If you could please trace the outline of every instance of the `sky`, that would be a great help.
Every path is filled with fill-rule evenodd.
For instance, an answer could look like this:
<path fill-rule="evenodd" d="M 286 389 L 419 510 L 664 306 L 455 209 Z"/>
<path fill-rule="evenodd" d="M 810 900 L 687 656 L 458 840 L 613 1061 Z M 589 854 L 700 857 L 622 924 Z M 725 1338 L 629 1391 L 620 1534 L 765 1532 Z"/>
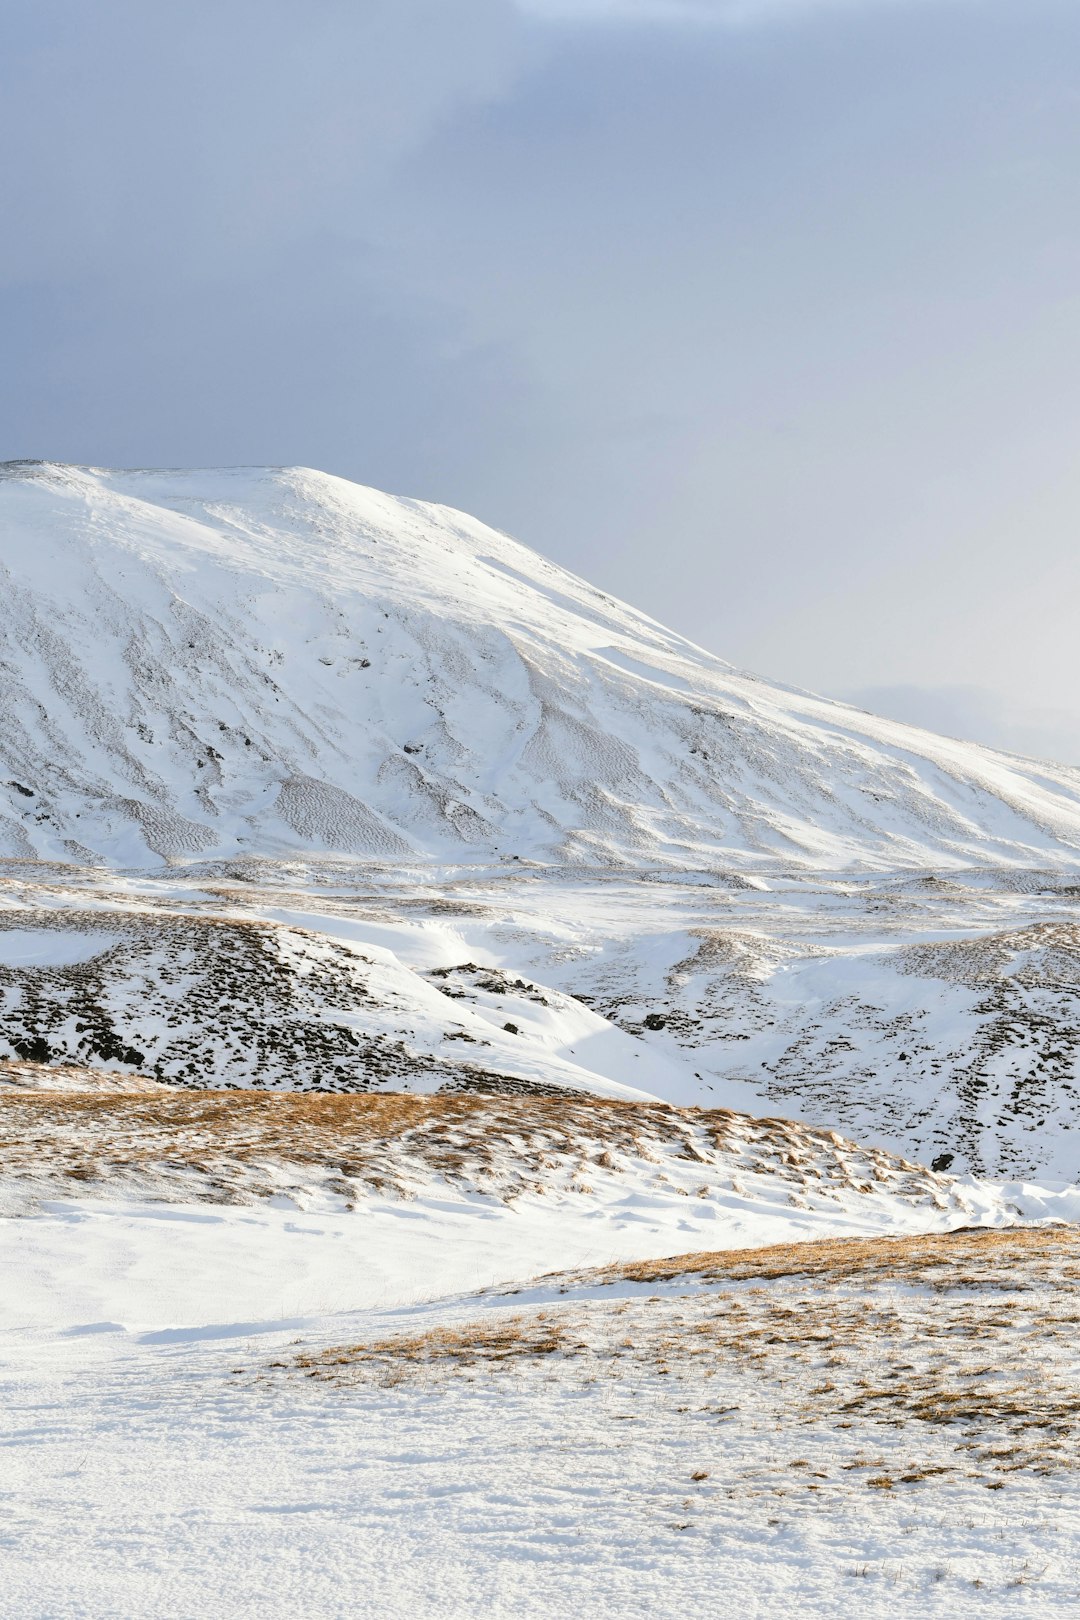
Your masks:
<path fill-rule="evenodd" d="M 119 465 L 303 464 L 471 511 L 747 669 L 957 735 L 1080 765 L 1080 453 L 1080 5 L 1070 0 L 374 0 L 192 0 L 177 8 L 126 0 L 7 0 L 0 92 L 0 455 Z"/>

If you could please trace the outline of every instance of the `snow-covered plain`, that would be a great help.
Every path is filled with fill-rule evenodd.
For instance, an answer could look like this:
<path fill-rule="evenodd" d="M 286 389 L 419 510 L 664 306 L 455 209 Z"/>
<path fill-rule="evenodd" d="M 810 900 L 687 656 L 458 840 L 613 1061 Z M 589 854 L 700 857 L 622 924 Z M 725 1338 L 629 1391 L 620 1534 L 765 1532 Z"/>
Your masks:
<path fill-rule="evenodd" d="M 0 1404 L 3 1419 L 0 1613 L 21 1616 L 677 1615 L 1070 1613 L 1077 1600 L 1072 1250 L 1022 1244 L 1080 1216 L 1080 773 L 944 739 L 742 673 L 467 516 L 302 469 L 122 472 L 19 463 L 0 472 Z M 841 1255 L 810 1277 L 794 1267 L 756 1290 L 730 1271 L 637 1281 L 580 1271 L 686 1253 L 863 1237 L 894 1254 L 926 1232 L 954 1246 L 870 1281 Z M 900 1430 L 848 1375 L 924 1380 Z M 793 1351 L 750 1365 L 721 1320 Z M 957 1231 L 991 1228 L 1000 1277 Z M 954 1394 L 964 1407 L 954 1434 L 941 1415 Z M 787 1330 L 816 1322 L 816 1349 Z"/>
<path fill-rule="evenodd" d="M 778 1280 L 761 1327 L 740 1317 L 717 1337 L 715 1284 L 575 1279 L 530 1284 L 541 1273 L 722 1248 L 760 1256 L 760 1244 L 876 1235 L 880 1246 L 928 1231 L 1021 1234 L 1080 1217 L 1080 1192 L 957 1181 L 797 1126 L 727 1115 L 714 1139 L 707 1114 L 510 1097 L 408 1099 L 431 1116 L 434 1154 L 413 1129 L 376 1138 L 366 1161 L 339 1128 L 329 1151 L 335 1172 L 307 1157 L 295 1118 L 276 1157 L 264 1141 L 244 1159 L 238 1124 L 208 1129 L 200 1108 L 240 1109 L 240 1099 L 131 1083 L 127 1092 L 39 1088 L 34 1064 L 15 1065 L 0 1101 L 1 1191 L 21 1193 L 22 1215 L 0 1218 L 1 1614 L 38 1619 L 252 1614 L 395 1617 L 716 1615 L 732 1601 L 754 1616 L 788 1604 L 815 1615 L 864 1612 L 945 1615 L 975 1589 L 1003 1615 L 1034 1593 L 1040 1614 L 1064 1613 L 1077 1587 L 1073 1328 L 1041 1323 L 1050 1301 L 1067 1323 L 1074 1275 L 976 1275 L 965 1253 L 939 1255 L 938 1271 L 967 1311 L 964 1343 L 904 1282 L 890 1294 L 890 1341 L 875 1328 L 881 1305 L 826 1271 L 845 1311 L 836 1350 L 821 1346 L 821 1277 L 799 1296 Z M 851 1377 L 923 1354 L 931 1392 L 962 1374 L 982 1402 L 991 1365 L 1008 1363 L 1040 1437 L 1052 1378 L 1055 1447 L 1005 1472 L 1020 1417 L 976 1419 L 956 1434 L 914 1411 L 898 1435 L 895 1414 L 820 1400 L 839 1352 Z M 293 1362 L 343 1344 L 376 1347 L 378 1378 L 320 1382 Z M 797 1389 L 783 1366 L 732 1359 L 732 1349 L 780 1324 L 800 1322 Z M 252 1097 L 255 1110 L 397 1108 L 399 1099 Z M 417 1366 L 399 1339 L 472 1344 L 480 1318 L 484 1353 Z M 970 1466 L 962 1448 L 973 1431 L 989 1454 Z M 1031 1323 L 1039 1321 L 1038 1362 L 1023 1362 Z M 982 1319 L 971 1324 L 971 1289 L 987 1293 Z M 71 1111 L 83 1096 L 93 1110 L 80 1131 Z M 553 1330 L 559 1353 L 528 1348 Z M 793 1397 L 818 1401 L 813 1414 L 792 1412 Z"/>
<path fill-rule="evenodd" d="M 1 1535 L 6 1555 L 0 1613 L 33 1617 L 290 1614 L 325 1616 L 716 1615 L 717 1589 L 754 1615 L 792 1604 L 813 1615 L 893 1612 L 945 1615 L 976 1589 L 995 1613 L 1066 1613 L 1075 1591 L 1075 1242 L 1058 1236 L 1080 1217 L 1080 1193 L 956 1180 L 787 1122 L 546 1097 L 231 1097 L 130 1082 L 127 1092 L 42 1088 L 36 1065 L 21 1063 L 0 1095 L 0 1189 L 23 1213 L 0 1220 Z M 770 1259 L 821 1238 L 865 1241 L 815 1265 Z M 980 1227 L 990 1243 L 1046 1234 L 1047 1249 L 971 1253 Z M 913 1260 L 905 1246 L 927 1231 L 957 1245 Z M 743 1252 L 751 1278 L 731 1281 L 733 1255 L 702 1263 L 716 1249 Z M 691 1261 L 648 1272 L 642 1260 L 687 1252 Z M 406 1119 L 356 1134 L 372 1109 Z M 751 1285 L 762 1255 L 773 1273 L 767 1298 Z"/>

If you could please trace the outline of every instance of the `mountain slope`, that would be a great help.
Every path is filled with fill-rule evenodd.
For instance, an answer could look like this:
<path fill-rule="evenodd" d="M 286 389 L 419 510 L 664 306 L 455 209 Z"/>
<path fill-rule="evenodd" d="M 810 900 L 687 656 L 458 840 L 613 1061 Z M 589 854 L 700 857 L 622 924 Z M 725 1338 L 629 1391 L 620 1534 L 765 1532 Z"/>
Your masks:
<path fill-rule="evenodd" d="M 1080 866 L 1080 771 L 1037 764 L 933 735 L 745 675 L 469 517 L 301 469 L 121 473 L 34 464 L 9 464 L 0 486 L 0 855 L 147 865 L 167 859 L 315 850 L 386 860 L 520 858 L 597 866 L 665 865 L 745 872 L 979 865 Z"/>

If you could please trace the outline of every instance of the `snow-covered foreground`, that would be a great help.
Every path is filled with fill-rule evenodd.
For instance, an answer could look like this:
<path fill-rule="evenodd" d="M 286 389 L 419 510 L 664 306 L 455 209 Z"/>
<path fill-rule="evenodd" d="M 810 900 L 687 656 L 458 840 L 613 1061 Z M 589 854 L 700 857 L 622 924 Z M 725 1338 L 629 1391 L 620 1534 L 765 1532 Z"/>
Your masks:
<path fill-rule="evenodd" d="M 407 1616 L 411 1620 L 582 1616 L 851 1615 L 1072 1614 L 1079 1599 L 1075 1237 L 1032 1230 L 937 1239 L 815 1244 L 555 1278 L 526 1289 L 388 1308 L 167 1330 L 92 1321 L 2 1333 L 4 1571 L 0 1613 L 39 1620 L 92 1616 Z M 461 1281 L 460 1250 L 448 1231 L 440 1248 L 448 1285 Z M 23 1242 L 49 1249 L 52 1227 L 39 1219 L 22 1223 Z M 184 1248 L 174 1229 L 158 1249 L 163 1269 Z M 79 1234 L 84 1255 L 103 1241 L 91 1222 Z"/>
<path fill-rule="evenodd" d="M 956 1217 L 869 1207 L 862 1218 L 842 1212 L 832 1219 L 802 1216 L 733 1199 L 731 1211 L 674 1207 L 675 1201 L 631 1196 L 616 1209 L 553 1206 L 541 1200 L 513 1211 L 448 1196 L 407 1204 L 374 1200 L 360 1213 L 307 1213 L 263 1207 L 242 1210 L 151 1204 L 57 1204 L 29 1220 L 3 1222 L 4 1274 L 0 1332 L 47 1328 L 79 1334 L 110 1326 L 134 1334 L 193 1340 L 317 1324 L 358 1308 L 394 1306 L 525 1279 L 565 1266 L 670 1254 L 688 1248 L 759 1244 L 822 1234 L 946 1230 Z M 989 1215 L 1002 1219 L 1000 1204 Z"/>
<path fill-rule="evenodd" d="M 903 1594 L 923 1613 L 947 1615 L 974 1581 L 1004 1615 L 1029 1588 L 1046 1614 L 1076 1586 L 1068 1542 L 1080 1511 L 1069 1455 L 1075 1408 L 1076 1245 L 1056 1222 L 1080 1219 L 1080 1191 L 960 1181 L 785 1121 L 556 1097 L 269 1096 L 179 1092 L 144 1082 L 113 1093 L 22 1063 L 0 1098 L 0 1191 L 17 1214 L 0 1219 L 0 1409 L 4 1413 L 0 1614 L 24 1618 L 403 1615 L 415 1620 L 518 1616 L 774 1613 L 791 1604 L 812 1615 L 889 1612 Z M 1032 1410 L 1016 1411 L 1018 1376 Z"/>
<path fill-rule="evenodd" d="M 15 1214 L 0 1219 L 0 1409 L 3 1421 L 0 1615 L 33 1619 L 279 1615 L 436 1617 L 715 1614 L 718 1586 L 751 1615 L 797 1601 L 807 1614 L 847 1613 L 853 1580 L 869 1613 L 886 1612 L 901 1586 L 937 1615 L 977 1578 L 1005 1614 L 1019 1578 L 1060 1594 L 1072 1578 L 1063 1543 L 1079 1505 L 1058 1449 L 1027 1458 L 999 1500 L 993 1477 L 958 1466 L 952 1437 L 897 1443 L 892 1411 L 847 1413 L 848 1390 L 811 1419 L 793 1415 L 789 1374 L 748 1350 L 795 1335 L 806 1400 L 841 1387 L 822 1333 L 842 1333 L 847 1368 L 891 1389 L 889 1361 L 933 1358 L 944 1339 L 978 1392 L 1000 1393 L 989 1373 L 1021 1354 L 1028 1324 L 1075 1287 L 1070 1249 L 1046 1223 L 1080 1219 L 1077 1188 L 1004 1187 L 936 1174 L 822 1130 L 729 1114 L 554 1097 L 274 1096 L 178 1091 L 144 1082 L 105 1092 L 96 1074 L 62 1074 L 22 1063 L 0 1096 L 0 1194 Z M 957 1347 L 959 1324 L 927 1316 L 940 1289 L 926 1260 L 908 1259 L 903 1323 L 850 1296 L 930 1231 L 960 1247 L 941 1256 L 973 1345 Z M 1039 1324 L 1038 1376 L 1062 1411 L 1061 1383 L 1075 1378 L 1071 1328 Z M 768 1301 L 746 1288 L 765 1256 L 820 1253 L 838 1250 L 837 1264 L 773 1261 Z M 998 1277 L 1000 1255 L 971 1252 L 977 1226 L 987 1242 L 1063 1245 L 1004 1254 L 1017 1277 Z M 1015 1318 L 1000 1295 L 1039 1290 Z M 969 1332 L 972 1291 L 994 1308 Z M 964 1416 L 985 1451 L 998 1429 Z M 717 1290 L 730 1289 L 723 1331 L 716 1323 Z M 926 1476 L 884 1487 L 885 1471 Z M 920 1399 L 943 1382 L 928 1365 Z"/>
<path fill-rule="evenodd" d="M 30 1086 L 0 1092 L 0 1201 L 6 1286 L 0 1292 L 0 1328 L 78 1331 L 105 1321 L 134 1333 L 234 1334 L 237 1324 L 268 1325 L 432 1298 L 525 1279 L 559 1267 L 842 1234 L 900 1234 L 1080 1218 L 1080 1189 L 996 1184 L 941 1175 L 825 1131 L 728 1113 L 533 1097 L 241 1097 L 148 1086 L 141 1092 L 59 1092 Z"/>

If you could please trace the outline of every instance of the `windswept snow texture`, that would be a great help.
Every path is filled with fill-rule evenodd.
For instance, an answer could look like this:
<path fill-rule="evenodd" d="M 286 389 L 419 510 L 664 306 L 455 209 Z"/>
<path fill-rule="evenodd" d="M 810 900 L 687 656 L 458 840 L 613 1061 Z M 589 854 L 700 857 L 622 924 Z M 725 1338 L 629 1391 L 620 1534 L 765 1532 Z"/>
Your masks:
<path fill-rule="evenodd" d="M 834 1241 L 524 1278 L 552 1237 L 552 1222 L 466 1219 L 442 1210 L 443 1243 L 417 1244 L 414 1223 L 386 1214 L 364 1244 L 355 1219 L 197 1209 L 119 1216 L 83 1205 L 23 1224 L 22 1265 L 0 1297 L 0 1379 L 5 1435 L 5 1573 L 0 1612 L 14 1620 L 156 1620 L 168 1616 L 410 1620 L 718 1620 L 722 1617 L 911 1620 L 1075 1615 L 1080 1496 L 1074 1305 L 1080 1263 L 1074 1234 L 1031 1230 L 864 1242 Z M 596 1239 L 569 1221 L 557 1228 L 566 1268 Z M 469 1295 L 517 1265 L 519 1283 Z M 651 1232 L 637 1227 L 641 1253 L 658 1250 Z"/>
<path fill-rule="evenodd" d="M 467 516 L 303 469 L 121 472 L 9 463 L 0 482 L 0 855 L 144 866 L 174 858 L 320 851 L 382 859 L 533 858 L 566 866 L 673 866 L 744 872 L 1015 865 L 1080 866 L 1080 772 L 993 753 L 749 677 Z"/>

